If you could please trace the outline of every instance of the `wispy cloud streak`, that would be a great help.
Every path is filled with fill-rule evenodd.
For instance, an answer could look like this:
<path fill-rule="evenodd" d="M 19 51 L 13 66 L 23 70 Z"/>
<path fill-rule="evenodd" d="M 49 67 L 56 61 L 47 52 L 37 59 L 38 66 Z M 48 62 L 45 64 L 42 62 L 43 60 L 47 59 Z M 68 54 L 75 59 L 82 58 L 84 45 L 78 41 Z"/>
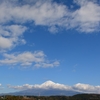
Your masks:
<path fill-rule="evenodd" d="M 57 61 L 53 61 L 47 60 L 46 56 L 43 51 L 36 51 L 34 52 L 26 52 L 18 54 L 6 54 L 5 52 L 4 57 L 4 59 L 0 60 L 0 64 L 3 65 L 19 66 L 27 67 L 31 66 L 32 68 L 32 66 L 38 68 L 42 67 L 43 68 L 54 67 L 59 66 L 60 62 L 56 60 Z"/>

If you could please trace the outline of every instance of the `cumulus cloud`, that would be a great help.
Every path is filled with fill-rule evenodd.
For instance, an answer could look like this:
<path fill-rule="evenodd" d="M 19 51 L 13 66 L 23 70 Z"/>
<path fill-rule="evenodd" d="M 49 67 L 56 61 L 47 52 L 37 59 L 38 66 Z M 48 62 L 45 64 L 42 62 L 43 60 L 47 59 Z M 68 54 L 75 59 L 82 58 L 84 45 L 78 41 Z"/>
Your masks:
<path fill-rule="evenodd" d="M 20 21 L 22 22 L 26 22 L 30 20 L 34 21 L 36 25 L 47 25 L 55 23 L 55 21 L 60 20 L 60 18 L 64 17 L 66 14 L 66 6 L 64 5 L 58 5 L 57 3 L 53 3 L 49 0 L 44 2 L 45 1 L 39 0 L 38 1 L 31 5 L 29 4 L 18 5 L 17 3 L 17 5 L 14 3 L 8 2 L 4 2 L 0 4 L 0 8 L 3 8 L 0 11 L 1 15 L 0 16 L 0 21 L 1 23 L 5 23 L 10 21 L 13 20 L 11 21 L 16 21 L 20 23 Z M 54 16 L 55 15 L 57 16 Z"/>
<path fill-rule="evenodd" d="M 17 2 L 9 2 L 13 0 L 8 0 L 8 3 L 7 1 L 5 2 L 2 1 L 1 5 L 0 3 L 0 23 L 6 23 L 12 21 L 14 21 L 16 23 L 21 23 L 19 24 L 26 23 L 29 21 L 31 21 L 37 25 L 48 26 L 50 31 L 53 32 L 57 32 L 57 30 L 56 26 L 59 27 L 63 27 L 67 29 L 71 28 L 75 28 L 79 31 L 86 32 L 93 32 L 99 30 L 100 26 L 99 27 L 100 19 L 100 7 L 98 3 L 93 1 L 96 1 L 94 0 L 73 0 L 74 3 L 80 7 L 76 9 L 71 11 L 71 9 L 66 6 L 68 5 L 60 4 L 59 2 L 59 4 L 51 0 L 37 0 L 39 1 L 34 0 L 30 0 L 29 3 L 25 0 L 22 0 L 22 2 L 18 2 L 18 0 L 15 1 Z"/>
<path fill-rule="evenodd" d="M 18 42 L 26 43 L 25 42 L 25 40 L 23 39 L 21 39 L 21 37 L 23 33 L 23 31 L 24 33 L 27 28 L 25 26 L 17 25 L 11 25 L 9 26 L 0 26 L 0 49 L 9 49 L 13 47 L 17 44 L 18 44 Z"/>
<path fill-rule="evenodd" d="M 100 86 L 95 86 L 87 84 L 77 83 L 79 84 L 74 85 L 73 88 L 78 91 L 80 92 L 91 93 L 100 93 Z"/>
<path fill-rule="evenodd" d="M 18 1 L 20 0 L 1 0 L 0 3 L 0 49 L 8 49 L 14 47 L 18 42 L 19 41 L 23 43 L 27 43 L 26 42 L 23 38 L 22 40 L 19 38 L 25 31 L 28 27 L 29 26 L 24 26 L 24 23 L 30 22 L 30 21 L 34 23 L 36 25 L 47 26 L 49 31 L 53 33 L 57 33 L 60 28 L 58 27 L 62 27 L 66 29 L 71 29 L 73 28 L 79 31 L 83 32 L 88 33 L 96 31 L 100 31 L 100 6 L 97 1 L 98 0 L 72 0 L 74 1 L 72 2 L 77 4 L 72 6 L 80 6 L 77 8 L 72 10 L 65 5 L 63 4 L 58 3 L 51 0 L 29 0 L 29 2 L 27 2 L 27 0 Z"/>
<path fill-rule="evenodd" d="M 66 4 L 54 2 L 53 0 L 29 0 L 27 3 L 27 0 L 21 0 L 23 1 L 15 0 L 1 0 L 0 3 L 0 50 L 3 50 L 12 49 L 12 47 L 14 47 L 19 44 L 19 42 L 24 44 L 28 41 L 25 41 L 22 37 L 23 33 L 30 27 L 24 25 L 29 22 L 33 22 L 36 26 L 40 25 L 43 26 L 47 26 L 49 31 L 53 33 L 57 33 L 60 28 L 71 29 L 73 29 L 72 28 L 82 32 L 88 33 L 96 31 L 100 31 L 100 24 L 99 26 L 100 20 L 100 7 L 98 3 L 94 0 L 73 0 L 73 3 L 77 3 L 75 4 L 80 7 L 77 8 L 72 10 L 73 9 L 68 8 Z M 25 52 L 24 53 L 16 55 L 17 54 L 11 54 L 11 58 L 9 53 L 7 57 L 7 55 L 4 55 L 5 59 L 0 61 L 1 64 L 19 64 L 23 66 L 26 65 L 33 65 L 33 61 L 35 67 L 52 67 L 57 66 L 59 65 L 59 61 L 55 61 L 51 63 L 52 62 L 46 61 L 39 61 L 42 63 L 40 63 L 35 60 L 29 60 L 25 61 L 25 59 L 22 59 L 18 56 L 31 55 L 33 58 L 33 53 Z M 37 59 L 43 60 L 42 57 L 45 58 L 44 56 L 41 57 Z M 74 9 L 74 5 L 72 5 L 73 7 Z M 20 59 L 19 61 L 18 58 Z M 13 58 L 14 56 L 14 60 Z"/>
<path fill-rule="evenodd" d="M 54 62 L 47 60 L 46 56 L 43 51 L 37 51 L 33 52 L 26 52 L 14 54 L 6 54 L 6 53 L 3 55 L 4 57 L 5 58 L 0 60 L 0 64 L 3 65 L 3 64 L 6 65 L 10 65 L 14 66 L 18 65 L 23 66 L 33 66 L 38 68 L 42 67 L 47 68 L 48 67 L 52 67 L 59 66 L 60 62 L 59 64 L 59 61 L 52 61 Z"/>
<path fill-rule="evenodd" d="M 39 85 L 39 84 L 32 85 L 26 84 L 25 84 L 21 86 L 14 86 L 8 85 L 9 88 L 11 88 L 19 90 L 35 89 L 55 89 L 66 90 L 70 90 L 84 93 L 100 93 L 100 86 L 94 86 L 87 84 L 78 83 L 72 86 L 70 86 L 66 85 L 53 82 L 49 80 L 49 81 L 44 82 L 44 83 Z"/>
<path fill-rule="evenodd" d="M 99 31 L 100 25 L 99 26 L 100 20 L 100 12 L 99 14 L 100 7 L 98 3 L 96 2 L 93 1 L 95 0 L 84 0 L 78 1 L 80 0 L 74 0 L 76 1 L 76 5 L 77 3 L 80 7 L 80 8 L 73 12 L 72 16 L 73 20 L 71 22 L 71 27 L 77 27 L 77 30 L 84 32 L 86 32 L 89 33 L 87 32 Z"/>
<path fill-rule="evenodd" d="M 1 0 L 0 3 L 0 49 L 10 49 L 16 45 L 19 41 L 23 43 L 27 43 L 26 42 L 23 38 L 22 40 L 18 37 L 22 36 L 25 31 L 28 27 L 29 26 L 24 26 L 24 23 L 30 22 L 30 21 L 34 23 L 36 25 L 40 25 L 47 26 L 51 27 L 53 25 L 55 28 L 51 28 L 51 30 L 52 32 L 57 31 L 55 25 L 58 23 L 59 25 L 61 21 L 61 20 L 66 14 L 66 10 L 67 10 L 65 5 L 60 5 L 56 3 L 54 3 L 50 0 L 47 1 L 43 0 L 37 0 L 39 1 L 33 0 L 34 1 L 30 0 L 29 1 L 28 3 L 26 0 L 23 0 L 19 2 L 19 0 L 11 1 L 13 0 Z M 55 15 L 57 16 L 54 16 Z"/>
<path fill-rule="evenodd" d="M 49 80 L 50 81 L 47 81 L 39 85 L 39 84 L 32 85 L 26 84 L 25 84 L 22 86 L 12 86 L 10 85 L 7 87 L 16 89 L 21 90 L 32 89 L 36 88 L 34 89 L 55 89 L 68 90 L 73 89 L 69 86 L 66 86 L 62 84 L 56 83 L 53 82 Z"/>

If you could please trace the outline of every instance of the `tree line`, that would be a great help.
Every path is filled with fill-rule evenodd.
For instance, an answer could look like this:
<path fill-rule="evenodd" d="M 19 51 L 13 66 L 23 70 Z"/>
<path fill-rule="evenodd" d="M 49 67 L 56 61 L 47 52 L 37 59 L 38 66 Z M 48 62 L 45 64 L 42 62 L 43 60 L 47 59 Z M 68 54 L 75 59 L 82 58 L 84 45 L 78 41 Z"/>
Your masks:
<path fill-rule="evenodd" d="M 78 95 L 70 96 L 16 96 L 10 95 L 0 96 L 0 100 L 100 100 L 100 94 L 76 94 Z"/>

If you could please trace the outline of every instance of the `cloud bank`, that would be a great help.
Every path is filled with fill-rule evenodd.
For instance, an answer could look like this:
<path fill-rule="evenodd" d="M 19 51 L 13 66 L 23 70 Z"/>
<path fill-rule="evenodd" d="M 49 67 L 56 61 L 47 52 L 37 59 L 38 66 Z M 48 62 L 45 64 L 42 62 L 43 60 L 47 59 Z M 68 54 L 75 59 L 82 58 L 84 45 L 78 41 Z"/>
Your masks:
<path fill-rule="evenodd" d="M 80 0 L 82 1 L 77 0 L 73 0 L 73 8 L 75 3 L 78 7 L 79 6 L 77 9 L 71 10 L 68 6 L 63 4 L 59 4 L 51 0 L 37 0 L 39 1 L 33 0 L 33 2 L 30 0 L 31 4 L 26 2 L 26 0 L 22 0 L 22 2 L 18 2 L 18 0 L 15 1 L 17 2 L 10 2 L 13 0 L 9 0 L 8 2 L 4 0 L 5 1 L 0 4 L 0 23 L 3 24 L 12 21 L 16 23 L 21 23 L 19 24 L 26 23 L 29 21 L 32 21 L 35 25 L 39 25 L 53 27 L 57 26 L 59 27 L 63 27 L 67 29 L 73 28 L 77 28 L 75 29 L 78 30 L 82 32 L 91 32 L 99 30 L 100 26 L 99 24 L 100 22 L 100 7 L 98 3 L 93 0 Z"/>
<path fill-rule="evenodd" d="M 16 46 L 20 44 L 24 44 L 28 42 L 23 38 L 24 34 L 27 29 L 30 29 L 30 27 L 26 25 L 28 23 L 33 24 L 36 26 L 42 26 L 47 27 L 49 31 L 53 33 L 57 33 L 61 27 L 67 30 L 70 29 L 74 29 L 80 32 L 89 33 L 96 32 L 100 31 L 100 5 L 94 0 L 73 0 L 73 5 L 69 5 L 74 7 L 71 8 L 63 3 L 58 3 L 52 0 L 29 0 L 27 3 L 27 0 L 21 0 L 23 1 L 15 0 L 1 0 L 0 3 L 0 51 L 4 51 L 11 50 Z M 17 65 L 15 64 L 26 65 L 33 65 L 33 63 L 35 63 L 34 66 L 39 67 L 41 66 L 46 67 L 51 67 L 58 66 L 59 64 L 59 62 L 57 61 L 50 63 L 50 61 L 47 61 L 43 59 L 46 57 L 42 56 L 40 56 L 38 57 L 33 55 L 35 54 L 28 51 L 27 51 L 20 54 L 3 54 L 5 58 L 0 60 L 0 64 L 10 64 Z M 37 60 L 37 59 L 41 61 L 40 62 L 38 61 Z M 25 58 L 22 59 L 22 56 L 23 57 Z M 28 57 L 25 56 L 27 55 Z M 29 60 L 28 58 L 29 56 Z"/>
<path fill-rule="evenodd" d="M 89 33 L 97 31 L 100 31 L 100 9 L 99 3 L 93 0 L 73 0 L 73 5 L 69 5 L 74 7 L 71 9 L 66 5 L 61 3 L 58 4 L 58 3 L 51 0 L 29 0 L 29 2 L 28 2 L 25 0 L 20 1 L 16 0 L 15 1 L 9 0 L 1 0 L 0 3 L 0 48 L 3 49 L 8 49 L 14 46 L 20 40 L 19 36 L 23 34 L 27 28 L 29 28 L 28 26 L 24 26 L 25 23 L 30 23 L 30 22 L 37 26 L 39 25 L 43 26 L 47 26 L 49 31 L 53 33 L 59 32 L 58 31 L 59 27 L 61 27 L 67 29 L 75 29 L 81 32 Z M 73 8 L 77 5 L 78 7 L 75 9 Z M 3 44 L 4 42 L 2 41 L 5 41 L 5 44 Z"/>
<path fill-rule="evenodd" d="M 98 93 L 99 95 L 100 91 L 100 86 L 95 86 L 87 84 L 78 83 L 72 86 L 65 85 L 63 84 L 55 83 L 49 80 L 50 81 L 47 81 L 42 84 L 38 85 L 39 84 L 33 85 L 25 84 L 21 86 L 14 86 L 8 85 L 8 88 L 11 88 L 16 90 L 20 90 L 21 92 L 21 90 L 34 89 L 57 89 L 61 90 L 74 91 L 85 93 Z"/>

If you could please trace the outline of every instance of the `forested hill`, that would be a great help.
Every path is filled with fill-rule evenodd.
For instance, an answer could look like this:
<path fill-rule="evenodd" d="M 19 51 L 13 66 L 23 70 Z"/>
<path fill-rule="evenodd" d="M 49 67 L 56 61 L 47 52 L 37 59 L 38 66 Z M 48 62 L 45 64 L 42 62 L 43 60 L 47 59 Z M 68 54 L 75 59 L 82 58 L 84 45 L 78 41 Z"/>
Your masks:
<path fill-rule="evenodd" d="M 4 96 L 0 96 L 0 100 L 100 100 L 100 94 L 76 94 L 78 95 L 70 96 L 14 96 L 8 95 Z"/>

